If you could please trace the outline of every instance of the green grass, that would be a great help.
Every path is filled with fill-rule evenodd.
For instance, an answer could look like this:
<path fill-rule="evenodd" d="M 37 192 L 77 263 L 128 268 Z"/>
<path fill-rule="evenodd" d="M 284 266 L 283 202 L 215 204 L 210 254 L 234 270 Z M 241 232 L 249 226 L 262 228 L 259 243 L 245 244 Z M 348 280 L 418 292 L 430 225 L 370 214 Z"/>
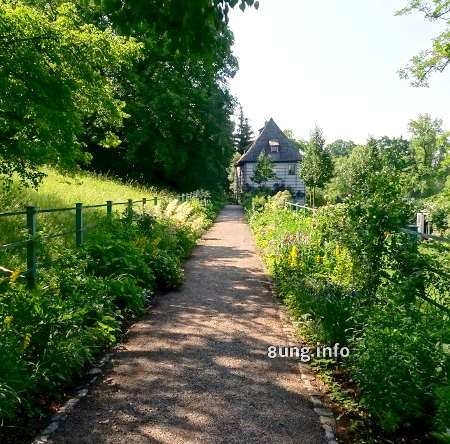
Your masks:
<path fill-rule="evenodd" d="M 69 177 L 50 169 L 43 170 L 47 175 L 38 190 L 30 188 L 20 188 L 16 183 L 8 190 L 2 190 L 0 194 L 0 212 L 23 211 L 27 205 L 33 205 L 40 209 L 73 207 L 79 202 L 85 205 L 104 204 L 109 200 L 116 202 L 124 202 L 128 199 L 139 200 L 145 197 L 149 199 L 156 196 L 160 199 L 172 196 L 166 191 L 151 187 L 145 187 L 133 182 L 125 183 L 110 177 L 87 172 Z M 49 234 L 75 228 L 75 212 L 72 211 L 38 214 L 38 231 L 42 234 Z M 24 240 L 27 235 L 25 215 L 0 217 L 0 244 L 4 244 Z M 25 261 L 25 255 L 24 248 L 16 248 L 5 251 L 0 251 L 0 265 L 10 269 L 23 269 Z M 106 207 L 97 209 L 85 209 L 84 214 L 84 224 L 89 225 L 94 225 L 100 221 L 106 213 Z M 74 235 L 67 235 L 64 239 L 65 243 L 70 244 L 74 242 Z M 123 212 L 126 207 L 117 205 L 113 207 L 115 213 Z M 85 235 L 88 239 L 90 235 L 88 230 Z M 150 199 L 148 206 L 154 205 Z"/>

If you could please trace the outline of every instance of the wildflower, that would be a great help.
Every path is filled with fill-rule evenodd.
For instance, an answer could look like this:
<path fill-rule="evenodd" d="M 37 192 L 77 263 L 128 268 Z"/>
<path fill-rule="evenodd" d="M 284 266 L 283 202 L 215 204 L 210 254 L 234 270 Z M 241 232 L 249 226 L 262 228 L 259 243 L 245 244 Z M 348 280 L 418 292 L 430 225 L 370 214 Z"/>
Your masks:
<path fill-rule="evenodd" d="M 291 250 L 290 255 L 290 265 L 291 267 L 295 267 L 297 264 L 297 247 L 294 245 Z"/>
<path fill-rule="evenodd" d="M 4 324 L 7 326 L 9 326 L 11 323 L 13 319 L 13 316 L 6 316 L 4 319 Z"/>

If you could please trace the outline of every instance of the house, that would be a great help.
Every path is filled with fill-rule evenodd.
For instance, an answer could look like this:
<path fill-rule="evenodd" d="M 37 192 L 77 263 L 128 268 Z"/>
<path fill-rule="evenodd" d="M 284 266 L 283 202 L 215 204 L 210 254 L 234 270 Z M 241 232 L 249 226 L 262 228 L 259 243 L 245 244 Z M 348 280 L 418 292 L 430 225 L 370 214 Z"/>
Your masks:
<path fill-rule="evenodd" d="M 304 202 L 305 192 L 305 186 L 298 174 L 299 163 L 302 158 L 302 154 L 296 146 L 292 143 L 271 118 L 260 131 L 259 135 L 256 139 L 248 148 L 235 165 L 235 189 L 237 194 L 249 191 L 255 188 L 262 187 L 269 188 L 275 191 L 289 190 L 297 201 Z M 260 185 L 252 181 L 253 173 L 259 156 L 262 152 L 272 157 L 276 178 L 269 180 L 265 183 Z"/>

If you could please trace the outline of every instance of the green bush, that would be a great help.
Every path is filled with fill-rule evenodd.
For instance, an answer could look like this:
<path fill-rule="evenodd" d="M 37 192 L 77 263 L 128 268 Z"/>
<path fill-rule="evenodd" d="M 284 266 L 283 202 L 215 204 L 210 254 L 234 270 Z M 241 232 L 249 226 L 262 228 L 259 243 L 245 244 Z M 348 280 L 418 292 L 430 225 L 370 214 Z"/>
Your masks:
<path fill-rule="evenodd" d="M 154 254 L 149 261 L 149 265 L 155 277 L 157 287 L 162 290 L 167 290 L 180 287 L 183 282 L 183 270 L 181 266 L 180 261 L 177 257 L 160 254 Z"/>
<path fill-rule="evenodd" d="M 437 399 L 434 394 L 434 386 L 448 383 L 450 374 L 448 364 L 442 351 L 442 333 L 444 329 L 443 323 L 438 321 L 438 317 L 415 310 L 414 307 L 402 306 L 383 298 L 381 302 L 373 306 L 362 331 L 353 338 L 352 345 L 351 363 L 354 367 L 352 373 L 355 380 L 359 385 L 363 394 L 362 401 L 388 432 L 400 427 L 412 428 L 418 419 L 429 423 L 438 410 Z"/>

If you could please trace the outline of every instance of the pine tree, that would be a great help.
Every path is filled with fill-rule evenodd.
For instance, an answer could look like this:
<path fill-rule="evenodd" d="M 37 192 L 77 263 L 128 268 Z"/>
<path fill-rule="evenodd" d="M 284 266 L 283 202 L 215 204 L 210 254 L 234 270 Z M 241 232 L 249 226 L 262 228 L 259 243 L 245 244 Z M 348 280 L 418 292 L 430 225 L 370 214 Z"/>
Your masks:
<path fill-rule="evenodd" d="M 243 154 L 248 146 L 253 140 L 253 131 L 252 131 L 247 118 L 244 115 L 242 106 L 240 105 L 240 109 L 238 126 L 234 135 L 235 148 L 238 153 Z"/>

